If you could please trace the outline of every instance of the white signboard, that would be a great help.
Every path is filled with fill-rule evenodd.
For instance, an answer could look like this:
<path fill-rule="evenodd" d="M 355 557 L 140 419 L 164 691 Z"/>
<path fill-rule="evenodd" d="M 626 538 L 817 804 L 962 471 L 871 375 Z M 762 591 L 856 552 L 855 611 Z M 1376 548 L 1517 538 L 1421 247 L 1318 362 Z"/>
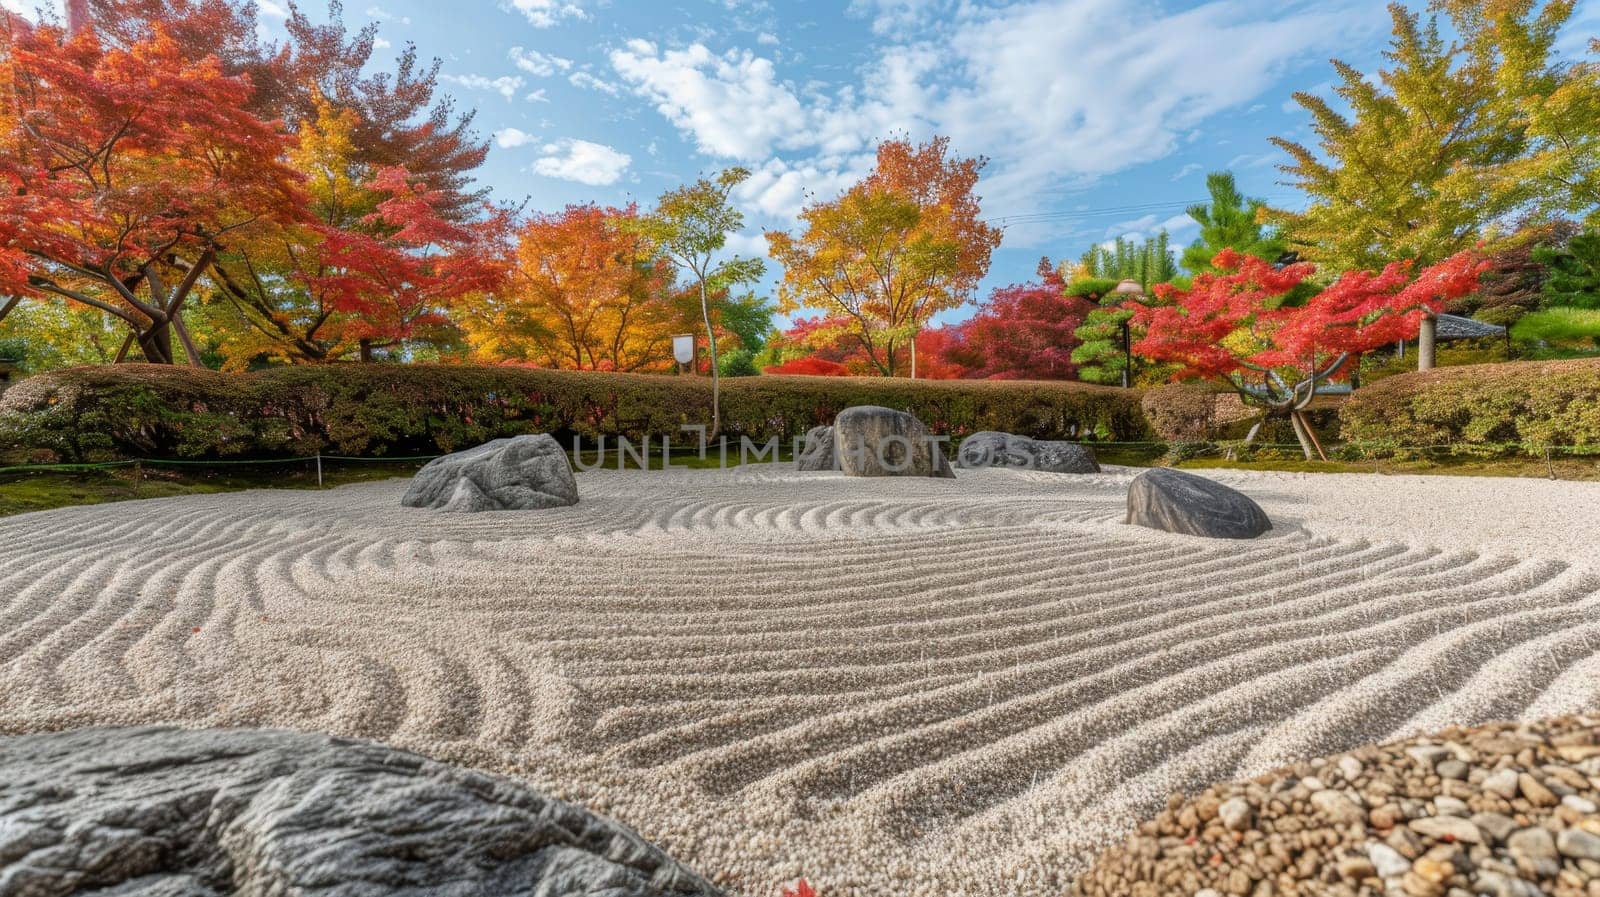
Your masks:
<path fill-rule="evenodd" d="M 678 363 L 687 365 L 693 361 L 695 356 L 694 335 L 678 335 L 673 337 L 673 345 L 674 357 Z"/>

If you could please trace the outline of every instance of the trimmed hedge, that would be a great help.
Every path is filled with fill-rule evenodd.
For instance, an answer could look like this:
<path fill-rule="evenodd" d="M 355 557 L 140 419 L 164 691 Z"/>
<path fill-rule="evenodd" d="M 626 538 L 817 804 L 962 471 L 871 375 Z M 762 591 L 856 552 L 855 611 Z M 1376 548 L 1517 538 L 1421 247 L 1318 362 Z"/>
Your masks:
<path fill-rule="evenodd" d="M 171 366 L 119 365 L 70 368 L 28 378 L 0 396 L 0 443 L 77 462 L 125 457 L 178 458 L 266 457 L 323 453 L 368 456 L 447 453 L 506 435 L 547 431 L 562 439 L 624 436 L 634 441 L 664 436 L 689 445 L 694 437 L 678 428 L 710 420 L 711 386 L 706 378 L 467 366 L 370 364 L 290 367 L 234 374 Z M 721 392 L 724 433 L 764 442 L 776 436 L 784 444 L 851 405 L 879 404 L 911 411 L 937 433 L 959 438 L 977 430 L 998 429 L 1044 438 L 1139 440 L 1149 436 L 1136 391 L 1067 382 L 912 381 L 901 379 L 762 376 L 724 381 Z"/>
<path fill-rule="evenodd" d="M 1600 450 L 1600 358 L 1567 361 L 1507 363 L 1446 368 L 1389 377 L 1356 391 L 1341 409 L 1342 437 L 1367 456 L 1417 455 L 1438 447 L 1484 455 L 1539 454 L 1555 446 Z"/>

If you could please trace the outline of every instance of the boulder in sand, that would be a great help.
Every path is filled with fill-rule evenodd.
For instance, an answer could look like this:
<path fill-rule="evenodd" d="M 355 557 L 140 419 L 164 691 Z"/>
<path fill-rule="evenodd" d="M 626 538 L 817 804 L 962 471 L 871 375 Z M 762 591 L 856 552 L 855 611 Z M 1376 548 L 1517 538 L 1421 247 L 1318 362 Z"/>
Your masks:
<path fill-rule="evenodd" d="M 463 770 L 380 745 L 288 731 L 146 729 L 92 729 L 0 739 L 0 894 L 64 895 L 89 893 L 173 897 L 284 894 L 407 897 L 716 897 L 720 891 L 623 825 L 499 777 Z"/>
<path fill-rule="evenodd" d="M 961 442 L 957 456 L 958 466 L 964 468 L 1007 467 L 1068 474 L 1097 473 L 1101 470 L 1090 447 L 1064 441 L 1036 440 L 1030 437 L 994 431 L 980 431 L 969 436 Z"/>
<path fill-rule="evenodd" d="M 1214 538 L 1241 539 L 1255 538 L 1271 529 L 1272 525 L 1266 514 L 1256 502 L 1238 491 L 1206 478 L 1170 468 L 1154 468 L 1139 474 L 1130 485 L 1125 522 L 1170 532 Z"/>
<path fill-rule="evenodd" d="M 497 439 L 471 449 L 443 456 L 430 462 L 416 474 L 401 501 L 404 506 L 468 512 L 506 510 L 532 510 L 575 505 L 579 500 L 577 485 L 567 457 L 557 441 L 547 433 Z"/>
<path fill-rule="evenodd" d="M 909 413 L 878 406 L 853 406 L 842 411 L 836 416 L 833 428 L 835 461 L 846 475 L 871 477 L 890 476 L 951 478 L 956 477 L 938 443 L 919 420 Z"/>
<path fill-rule="evenodd" d="M 802 471 L 832 471 L 837 469 L 834 449 L 833 426 L 819 426 L 811 429 L 806 433 L 799 453 L 796 458 L 797 468 Z"/>

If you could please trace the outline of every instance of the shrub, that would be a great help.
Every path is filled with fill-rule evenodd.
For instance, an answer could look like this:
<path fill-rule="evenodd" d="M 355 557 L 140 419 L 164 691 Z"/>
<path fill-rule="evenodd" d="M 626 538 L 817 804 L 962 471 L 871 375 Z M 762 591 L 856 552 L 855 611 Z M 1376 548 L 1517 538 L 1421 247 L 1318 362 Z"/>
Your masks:
<path fill-rule="evenodd" d="M 679 427 L 710 420 L 710 378 L 470 366 L 365 364 L 273 368 L 257 372 L 231 373 L 168 366 L 124 365 L 69 368 L 26 379 L 0 396 L 0 444 L 50 451 L 62 459 L 267 457 L 315 453 L 375 456 L 419 455 L 453 451 L 506 435 L 547 431 L 561 439 L 623 436 L 638 443 L 647 437 L 691 438 Z M 881 404 L 915 413 L 935 432 L 959 439 L 976 430 L 999 429 L 1045 438 L 1144 439 L 1148 434 L 1136 392 L 1075 383 L 934 381 L 896 379 L 762 376 L 729 380 L 721 387 L 724 430 L 729 437 L 788 442 L 850 405 Z"/>
<path fill-rule="evenodd" d="M 1213 437 L 1216 422 L 1218 394 L 1215 389 L 1200 384 L 1178 383 L 1159 386 L 1145 392 L 1141 402 L 1142 409 L 1151 428 L 1163 441 L 1170 443 L 1203 442 Z"/>
<path fill-rule="evenodd" d="M 748 349 L 740 348 L 723 354 L 719 359 L 719 372 L 722 377 L 741 377 L 756 376 L 760 373 L 754 363 L 755 353 Z"/>
<path fill-rule="evenodd" d="M 1390 377 L 1357 391 L 1341 410 L 1342 436 L 1369 456 L 1409 455 L 1438 446 L 1484 454 L 1540 453 L 1557 446 L 1600 447 L 1600 358 L 1564 361 L 1508 363 L 1447 368 Z"/>

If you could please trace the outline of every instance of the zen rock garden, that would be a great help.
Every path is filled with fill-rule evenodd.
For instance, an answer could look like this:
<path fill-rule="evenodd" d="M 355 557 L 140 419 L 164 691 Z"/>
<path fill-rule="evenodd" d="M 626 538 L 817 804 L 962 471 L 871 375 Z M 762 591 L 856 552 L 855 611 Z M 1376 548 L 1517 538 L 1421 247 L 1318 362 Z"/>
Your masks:
<path fill-rule="evenodd" d="M 435 459 L 418 472 L 401 501 L 404 506 L 453 511 L 535 510 L 576 505 L 579 499 L 577 485 L 565 452 L 551 435 L 539 434 L 498 439 L 477 447 Z M 911 477 L 952 479 L 957 476 L 930 430 L 912 414 L 880 406 L 854 406 L 839 412 L 831 426 L 814 427 L 806 433 L 795 461 L 798 470 L 815 472 L 834 471 L 853 477 Z M 1252 539 L 1273 528 L 1262 508 L 1245 494 L 1207 478 L 1172 469 L 1155 468 L 1135 476 L 1128 491 L 1126 523 L 1174 533 L 1221 539 Z M 1093 474 L 1102 471 L 1090 446 L 1062 441 L 1046 441 L 1004 432 L 982 431 L 970 435 L 959 444 L 956 461 L 963 470 L 997 467 L 1065 474 Z"/>

